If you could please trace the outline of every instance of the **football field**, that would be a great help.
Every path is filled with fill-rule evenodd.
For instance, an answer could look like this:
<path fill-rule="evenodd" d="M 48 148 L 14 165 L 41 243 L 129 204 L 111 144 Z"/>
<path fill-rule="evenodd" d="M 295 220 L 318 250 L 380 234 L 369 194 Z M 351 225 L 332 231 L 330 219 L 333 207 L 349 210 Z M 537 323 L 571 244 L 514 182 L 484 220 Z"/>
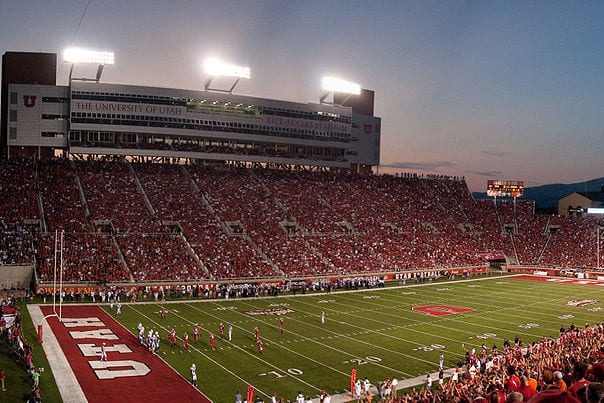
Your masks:
<path fill-rule="evenodd" d="M 266 400 L 273 392 L 292 400 L 299 391 L 315 399 L 324 387 L 329 394 L 340 394 L 349 391 L 351 369 L 356 368 L 360 379 L 367 377 L 374 384 L 391 376 L 401 380 L 425 376 L 438 370 L 439 352 L 444 352 L 444 367 L 449 369 L 464 358 L 464 348 L 497 345 L 501 348 L 504 339 L 520 338 L 524 344 L 545 337 L 556 337 L 561 326 L 590 324 L 604 320 L 601 300 L 604 292 L 600 286 L 586 285 L 577 281 L 561 283 L 531 276 L 499 276 L 484 278 L 360 291 L 287 297 L 156 304 L 152 303 L 124 304 L 119 321 L 135 335 L 139 321 L 148 330 L 157 330 L 161 336 L 160 357 L 188 379 L 191 364 L 196 364 L 200 389 L 215 402 L 229 402 L 238 389 L 244 396 L 248 385 L 254 385 L 257 395 Z M 201 327 L 200 341 L 190 341 L 188 352 L 184 352 L 181 339 L 186 331 L 190 336 L 195 322 Z M 176 348 L 170 349 L 167 336 L 172 327 L 177 331 L 178 341 Z M 256 326 L 264 343 L 263 353 L 258 352 L 254 331 Z M 216 335 L 216 350 L 210 348 L 209 331 Z M 220 338 L 218 328 L 221 321 L 225 326 L 225 338 Z M 233 326 L 232 341 L 226 340 L 228 324 Z M 168 310 L 165 318 L 160 318 L 160 305 Z M 284 318 L 284 331 L 280 331 L 279 318 Z M 325 313 L 325 321 L 321 324 L 321 312 Z"/>

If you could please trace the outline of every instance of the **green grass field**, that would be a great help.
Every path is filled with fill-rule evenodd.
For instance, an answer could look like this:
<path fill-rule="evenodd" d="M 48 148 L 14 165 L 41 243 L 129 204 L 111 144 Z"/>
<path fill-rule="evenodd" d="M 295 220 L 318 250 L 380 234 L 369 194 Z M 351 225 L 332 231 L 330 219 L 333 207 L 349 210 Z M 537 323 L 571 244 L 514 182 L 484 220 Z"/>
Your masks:
<path fill-rule="evenodd" d="M 6 375 L 6 392 L 0 392 L 0 402 L 20 402 L 25 401 L 30 397 L 32 388 L 32 378 L 27 372 L 23 363 L 22 359 L 17 359 L 4 336 L 0 341 L 0 368 L 4 368 Z M 18 305 L 23 316 L 23 330 L 25 338 L 33 345 L 33 361 L 36 367 L 45 369 L 40 378 L 41 395 L 44 401 L 53 402 L 57 402 L 61 401 L 60 395 L 53 375 L 42 347 L 37 342 L 37 333 L 25 304 L 21 301 Z"/>
<path fill-rule="evenodd" d="M 331 394 L 348 391 L 351 368 L 357 368 L 359 377 L 368 377 L 373 384 L 390 376 L 406 379 L 437 371 L 439 350 L 444 352 L 446 369 L 464 358 L 463 343 L 468 348 L 496 344 L 501 347 L 503 339 L 519 337 L 524 343 L 547 336 L 555 338 L 561 325 L 594 323 L 604 319 L 602 299 L 604 293 L 599 287 L 539 282 L 503 276 L 463 281 L 377 290 L 277 298 L 264 298 L 240 300 L 172 303 L 164 304 L 169 311 L 165 319 L 159 318 L 159 304 L 124 305 L 120 321 L 134 333 L 139 321 L 148 329 L 159 330 L 162 340 L 161 357 L 188 379 L 191 363 L 197 364 L 200 389 L 216 402 L 229 402 L 237 389 L 243 393 L 249 384 L 255 385 L 258 395 L 265 399 L 274 392 L 292 400 L 298 391 L 315 398 L 323 387 Z M 474 309 L 470 312 L 438 317 L 411 310 L 413 306 L 441 304 Z M 217 335 L 220 321 L 234 326 L 232 343 L 218 338 L 216 352 L 209 347 L 208 331 Z M 280 334 L 278 315 L 251 315 L 247 313 L 268 308 L 288 308 L 294 311 L 284 314 L 285 332 Z M 190 342 L 190 352 L 183 352 L 181 338 L 185 332 L 191 333 L 194 322 L 202 327 L 200 342 Z M 568 307 L 567 302 L 574 299 L 594 299 L 598 304 L 582 307 Z M 180 339 L 177 347 L 171 351 L 166 334 L 174 326 Z M 253 330 L 259 328 L 264 344 L 264 353 L 257 353 Z M 321 310 L 326 314 L 325 324 L 320 323 Z"/>

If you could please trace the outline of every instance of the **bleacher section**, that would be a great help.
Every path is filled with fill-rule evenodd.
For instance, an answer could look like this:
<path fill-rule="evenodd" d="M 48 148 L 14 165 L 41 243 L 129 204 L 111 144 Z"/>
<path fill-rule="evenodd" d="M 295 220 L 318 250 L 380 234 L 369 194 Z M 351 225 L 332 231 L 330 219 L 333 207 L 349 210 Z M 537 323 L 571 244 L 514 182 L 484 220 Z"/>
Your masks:
<path fill-rule="evenodd" d="M 65 280 L 72 282 L 151 281 L 283 277 L 457 267 L 485 263 L 480 253 L 503 252 L 510 264 L 589 268 L 596 267 L 596 226 L 603 224 L 592 217 L 566 217 L 535 215 L 532 201 L 474 201 L 464 181 L 454 178 L 420 178 L 414 175 L 394 176 L 361 176 L 351 174 L 219 167 L 103 161 L 29 160 L 0 160 L 0 264 L 31 263 L 36 257 L 38 277 L 43 281 L 51 281 L 54 268 L 54 230 L 65 231 Z"/>

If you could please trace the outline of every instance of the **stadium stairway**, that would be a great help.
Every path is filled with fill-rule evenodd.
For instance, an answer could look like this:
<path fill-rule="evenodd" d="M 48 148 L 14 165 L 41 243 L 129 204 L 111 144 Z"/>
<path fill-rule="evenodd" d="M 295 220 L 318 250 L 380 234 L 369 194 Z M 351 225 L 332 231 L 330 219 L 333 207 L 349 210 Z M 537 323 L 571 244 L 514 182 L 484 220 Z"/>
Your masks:
<path fill-rule="evenodd" d="M 45 233 L 49 231 L 48 230 L 45 215 L 41 192 L 37 191 L 37 201 L 39 210 L 40 220 L 40 230 Z"/>
<path fill-rule="evenodd" d="M 136 173 L 132 166 L 129 162 L 126 162 L 128 169 L 134 180 L 138 192 L 142 195 L 145 205 L 149 211 L 152 216 L 156 217 L 157 215 L 156 211 L 152 205 Z"/>
<path fill-rule="evenodd" d="M 207 278 L 209 278 L 213 279 L 213 277 L 205 264 L 199 256 L 192 247 L 187 239 L 182 232 L 180 232 L 179 237 L 180 237 L 189 253 L 200 267 L 202 268 Z"/>
<path fill-rule="evenodd" d="M 91 220 L 91 211 L 84 193 L 80 178 L 79 177 L 74 160 L 69 160 L 70 166 L 74 174 L 75 179 L 78 189 L 81 201 L 85 209 L 85 214 L 91 224 L 91 227 L 93 227 Z"/>
<path fill-rule="evenodd" d="M 112 243 L 116 251 L 118 258 L 122 264 L 126 269 L 128 273 L 130 278 L 129 277 L 130 282 L 134 283 L 135 279 L 133 274 L 122 252 L 116 239 L 114 234 L 112 233 L 111 235 Z"/>
<path fill-rule="evenodd" d="M 285 273 L 280 269 L 278 265 L 274 263 L 272 259 L 266 254 L 246 232 L 244 232 L 243 237 L 247 242 L 274 270 L 276 275 L 281 276 L 285 276 Z"/>

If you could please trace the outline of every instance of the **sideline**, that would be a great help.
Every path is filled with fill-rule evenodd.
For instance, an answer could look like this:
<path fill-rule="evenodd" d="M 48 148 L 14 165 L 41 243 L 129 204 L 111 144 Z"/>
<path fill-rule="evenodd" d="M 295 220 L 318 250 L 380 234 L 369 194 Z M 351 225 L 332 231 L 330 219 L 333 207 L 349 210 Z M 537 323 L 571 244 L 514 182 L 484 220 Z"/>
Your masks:
<path fill-rule="evenodd" d="M 44 343 L 42 345 L 56 382 L 59 392 L 64 403 L 75 403 L 88 402 L 78 381 L 68 361 L 46 319 L 43 324 L 43 339 Z M 40 308 L 38 305 L 28 304 L 27 307 L 35 329 L 40 324 L 44 317 Z"/>
<path fill-rule="evenodd" d="M 210 303 L 234 301 L 268 300 L 286 298 L 292 298 L 314 296 L 322 296 L 352 293 L 371 292 L 380 292 L 392 290 L 439 285 L 453 284 L 480 281 L 519 277 L 525 274 L 496 274 L 490 276 L 466 279 L 441 281 L 416 284 L 411 284 L 392 286 L 380 288 L 360 288 L 357 290 L 342 290 L 332 291 L 329 295 L 325 292 L 308 292 L 305 294 L 300 293 L 295 295 L 291 294 L 274 296 L 248 297 L 212 299 L 186 299 L 163 301 L 138 301 L 134 302 L 122 301 L 122 305 L 168 304 L 191 303 Z M 63 302 L 64 306 L 78 305 L 83 306 L 109 306 L 109 302 L 102 303 L 100 302 Z M 52 302 L 45 304 L 34 304 L 37 306 L 52 306 Z"/>
<path fill-rule="evenodd" d="M 416 386 L 425 385 L 427 376 L 427 374 L 424 376 L 418 376 L 413 378 L 409 378 L 402 381 L 398 380 L 397 391 L 399 391 Z M 350 392 L 333 395 L 330 395 L 332 403 L 345 403 L 354 401 Z M 452 376 L 455 372 L 455 368 L 444 369 L 444 378 L 446 379 Z M 438 383 L 438 372 L 431 373 L 433 384 L 433 389 Z M 374 396 L 378 394 L 377 387 L 372 385 L 369 392 Z M 311 400 L 314 403 L 320 403 L 320 398 L 315 398 Z"/>

